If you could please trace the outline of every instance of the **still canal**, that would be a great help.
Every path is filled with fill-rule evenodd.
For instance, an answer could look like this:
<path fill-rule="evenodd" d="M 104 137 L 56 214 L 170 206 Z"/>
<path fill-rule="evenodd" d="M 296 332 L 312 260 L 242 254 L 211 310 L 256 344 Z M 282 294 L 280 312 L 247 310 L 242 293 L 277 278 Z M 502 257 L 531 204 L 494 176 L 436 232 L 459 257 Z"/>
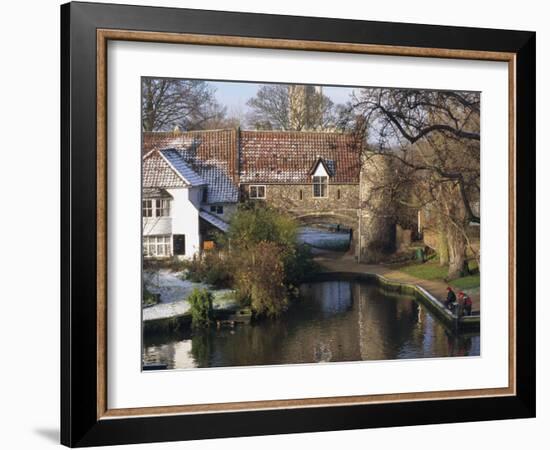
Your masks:
<path fill-rule="evenodd" d="M 192 332 L 188 330 L 144 334 L 143 364 L 165 363 L 169 369 L 308 363 L 369 360 L 412 359 L 417 358 L 463 356 L 476 356 L 480 354 L 480 332 L 457 334 L 449 331 L 421 304 L 412 297 L 385 292 L 378 287 L 362 281 L 329 281 L 304 284 L 301 288 L 301 299 L 292 305 L 288 313 L 275 320 L 267 320 L 248 325 L 237 325 L 233 328 L 210 329 Z"/>

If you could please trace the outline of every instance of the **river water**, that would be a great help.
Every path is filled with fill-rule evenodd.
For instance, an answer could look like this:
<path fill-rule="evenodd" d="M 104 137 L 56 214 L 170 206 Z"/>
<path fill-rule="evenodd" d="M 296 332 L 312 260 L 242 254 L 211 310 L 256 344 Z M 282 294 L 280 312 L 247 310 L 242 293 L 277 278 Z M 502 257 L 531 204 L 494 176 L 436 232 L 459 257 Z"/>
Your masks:
<path fill-rule="evenodd" d="M 462 356 L 476 356 L 480 354 L 480 333 L 456 334 L 449 331 L 421 304 L 412 297 L 385 292 L 376 286 L 361 281 L 331 281 L 305 284 L 301 288 L 302 296 L 286 314 L 275 320 L 267 320 L 249 325 L 237 325 L 233 328 L 211 329 L 192 333 L 185 331 L 144 335 L 143 363 L 166 363 L 168 368 L 219 367 L 371 360 L 383 360 Z"/>
<path fill-rule="evenodd" d="M 311 226 L 305 227 L 300 227 L 297 238 L 299 242 L 310 245 L 311 247 L 329 250 L 341 251 L 345 251 L 349 248 L 350 240 L 350 235 L 349 231 L 336 231 L 335 224 L 332 229 L 322 228 Z"/>

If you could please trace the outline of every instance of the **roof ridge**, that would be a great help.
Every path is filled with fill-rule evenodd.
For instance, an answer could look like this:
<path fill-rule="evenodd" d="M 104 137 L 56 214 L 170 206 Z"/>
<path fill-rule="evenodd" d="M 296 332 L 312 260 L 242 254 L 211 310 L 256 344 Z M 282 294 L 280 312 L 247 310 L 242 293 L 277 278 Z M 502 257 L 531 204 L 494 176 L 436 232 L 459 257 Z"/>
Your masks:
<path fill-rule="evenodd" d="M 233 128 L 224 128 L 203 130 L 171 131 L 144 131 L 143 134 L 148 136 L 171 137 L 177 137 L 190 134 L 205 134 L 224 131 L 229 132 L 240 130 L 241 133 L 246 133 L 265 134 L 269 133 L 280 134 L 298 134 L 305 135 L 307 134 L 345 136 L 353 136 L 353 132 L 343 131 L 310 130 L 249 130 L 237 127 Z"/>
<path fill-rule="evenodd" d="M 152 136 L 173 136 L 175 137 L 187 134 L 194 133 L 207 133 L 211 132 L 230 131 L 236 131 L 238 128 L 220 128 L 218 129 L 197 130 L 177 131 L 144 131 L 142 134 Z"/>
<path fill-rule="evenodd" d="M 265 134 L 269 133 L 278 134 L 303 134 L 301 135 L 310 134 L 325 135 L 348 136 L 353 136 L 353 133 L 349 132 L 341 131 L 329 131 L 307 130 L 303 130 L 305 131 L 299 130 L 245 130 L 241 129 L 241 133 L 250 133 Z"/>

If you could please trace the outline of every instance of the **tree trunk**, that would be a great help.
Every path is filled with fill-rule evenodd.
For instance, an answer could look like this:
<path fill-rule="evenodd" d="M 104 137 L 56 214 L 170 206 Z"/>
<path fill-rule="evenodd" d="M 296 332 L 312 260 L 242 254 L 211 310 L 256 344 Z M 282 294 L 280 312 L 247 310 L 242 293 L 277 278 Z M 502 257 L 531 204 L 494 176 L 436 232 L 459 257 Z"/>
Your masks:
<path fill-rule="evenodd" d="M 449 251 L 447 235 L 446 229 L 443 222 L 441 218 L 438 221 L 438 246 L 437 250 L 439 257 L 439 266 L 446 266 L 449 262 Z"/>
<path fill-rule="evenodd" d="M 449 268 L 447 278 L 449 281 L 466 275 L 467 270 L 466 251 L 467 246 L 466 240 L 460 231 L 459 233 L 451 224 L 448 228 L 447 238 L 449 253 Z"/>

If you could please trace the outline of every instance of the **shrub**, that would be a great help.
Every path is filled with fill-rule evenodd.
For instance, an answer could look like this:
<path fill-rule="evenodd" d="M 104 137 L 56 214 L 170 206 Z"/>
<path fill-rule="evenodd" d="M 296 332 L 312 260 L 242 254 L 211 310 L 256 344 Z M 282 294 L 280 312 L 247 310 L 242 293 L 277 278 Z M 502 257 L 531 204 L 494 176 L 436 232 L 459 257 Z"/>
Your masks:
<path fill-rule="evenodd" d="M 226 288 L 231 286 L 233 279 L 230 265 L 226 257 L 217 251 L 211 252 L 206 252 L 201 258 L 195 257 L 191 260 L 183 262 L 183 267 L 186 272 L 186 278 L 191 281 L 196 282 L 203 282 L 208 284 L 217 288 Z"/>
<path fill-rule="evenodd" d="M 228 261 L 234 275 L 234 287 L 237 292 L 237 297 L 243 305 L 250 306 L 256 316 L 275 316 L 287 310 L 290 298 L 298 293 L 297 287 L 304 277 L 316 269 L 308 246 L 297 244 L 298 223 L 288 215 L 267 206 L 254 203 L 248 203 L 241 206 L 231 219 L 230 226 L 225 242 L 229 257 Z"/>
<path fill-rule="evenodd" d="M 295 246 L 298 227 L 294 219 L 287 215 L 268 207 L 263 206 L 257 207 L 246 204 L 231 217 L 229 230 L 226 236 L 226 243 L 231 248 L 249 249 L 262 242 L 275 242 L 280 246 L 286 248 L 291 248 Z"/>
<path fill-rule="evenodd" d="M 256 316 L 266 316 L 271 317 L 276 316 L 285 311 L 289 302 L 287 286 L 285 280 L 284 250 L 277 244 L 272 242 L 260 242 L 253 248 L 241 254 L 233 260 L 237 262 L 235 275 L 237 295 L 243 302 L 250 305 Z"/>
<path fill-rule="evenodd" d="M 188 298 L 191 307 L 192 325 L 194 327 L 206 327 L 210 325 L 213 315 L 213 295 L 206 289 L 201 289 L 195 288 Z"/>
<path fill-rule="evenodd" d="M 158 295 L 152 294 L 147 288 L 145 284 L 143 284 L 142 289 L 142 306 L 152 306 L 158 303 Z"/>
<path fill-rule="evenodd" d="M 249 203 L 241 206 L 231 219 L 229 231 L 220 241 L 220 248 L 203 253 L 202 257 L 184 263 L 187 279 L 196 282 L 203 282 L 218 288 L 230 287 L 236 290 L 236 297 L 243 306 L 250 306 L 255 316 L 275 316 L 287 310 L 290 297 L 297 295 L 299 282 L 316 268 L 309 248 L 305 245 L 298 245 L 296 240 L 298 227 L 294 219 L 287 215 L 268 207 Z M 202 319 L 197 319 L 197 323 L 202 323 Z"/>
<path fill-rule="evenodd" d="M 308 276 L 318 271 L 320 269 L 313 259 L 310 246 L 304 244 L 296 245 L 291 251 L 286 253 L 285 258 L 285 281 L 290 288 L 295 288 Z"/>

